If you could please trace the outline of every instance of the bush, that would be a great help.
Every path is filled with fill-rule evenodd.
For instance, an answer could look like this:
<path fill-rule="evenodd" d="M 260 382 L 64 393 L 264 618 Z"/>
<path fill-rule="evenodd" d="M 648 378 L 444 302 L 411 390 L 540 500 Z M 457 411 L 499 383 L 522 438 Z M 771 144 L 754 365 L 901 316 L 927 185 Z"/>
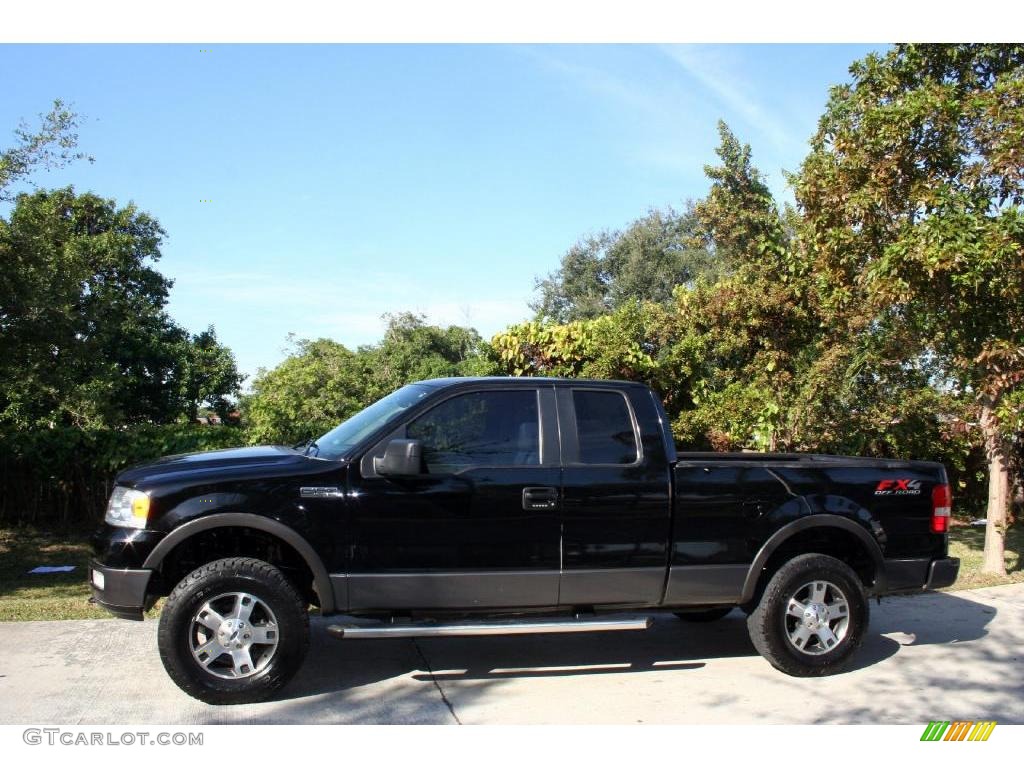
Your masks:
<path fill-rule="evenodd" d="M 0 523 L 60 524 L 64 527 L 97 523 L 101 520 L 116 474 L 124 468 L 164 456 L 238 446 L 247 443 L 246 433 L 237 427 L 183 424 L 139 425 L 118 429 L 82 429 L 70 427 L 0 432 Z"/>

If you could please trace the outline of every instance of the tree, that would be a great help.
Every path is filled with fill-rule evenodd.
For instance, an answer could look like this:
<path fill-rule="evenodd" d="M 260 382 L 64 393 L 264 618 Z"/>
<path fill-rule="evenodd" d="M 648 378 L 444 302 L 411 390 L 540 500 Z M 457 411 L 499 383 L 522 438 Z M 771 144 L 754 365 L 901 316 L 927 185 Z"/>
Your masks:
<path fill-rule="evenodd" d="M 77 129 L 82 119 L 59 99 L 54 101 L 53 106 L 49 113 L 40 116 L 40 127 L 33 132 L 26 123 L 22 122 L 15 131 L 17 145 L 0 153 L 0 200 L 9 200 L 13 197 L 10 189 L 14 183 L 26 177 L 38 167 L 48 170 L 59 168 L 79 159 L 85 159 L 92 163 L 92 158 L 85 153 L 76 151 L 78 140 Z"/>
<path fill-rule="evenodd" d="M 740 143 L 724 121 L 718 121 L 720 143 L 716 150 L 722 165 L 705 165 L 704 172 L 712 182 L 708 197 L 695 205 L 694 212 L 699 231 L 704 236 L 712 250 L 735 267 L 751 266 L 758 270 L 769 268 L 784 272 L 784 264 L 790 260 L 791 233 L 787 229 L 762 173 L 751 164 L 751 146 Z"/>
<path fill-rule="evenodd" d="M 741 145 L 725 124 L 720 122 L 719 165 L 705 167 L 712 184 L 708 197 L 694 205 L 684 228 L 676 231 L 679 243 L 729 265 L 729 274 L 712 282 L 699 275 L 694 281 L 670 271 L 659 278 L 678 281 L 667 285 L 669 300 L 623 302 L 617 309 L 592 318 L 563 323 L 532 322 L 516 326 L 494 338 L 492 345 L 503 368 L 511 373 L 628 378 L 646 381 L 662 394 L 679 440 L 690 447 L 723 449 L 791 447 L 797 439 L 787 427 L 788 401 L 795 389 L 799 370 L 806 365 L 805 349 L 814 341 L 818 326 L 807 301 L 805 285 L 797 279 L 791 236 L 759 171 L 752 166 L 750 146 Z M 641 270 L 653 265 L 639 260 L 631 265 Z M 578 297 L 572 306 L 577 312 L 582 304 Z M 615 252 L 613 240 L 606 254 Z"/>
<path fill-rule="evenodd" d="M 237 395 L 244 377 L 238 373 L 236 362 L 231 350 L 219 343 L 214 327 L 210 326 L 204 331 L 191 337 L 184 342 L 181 357 L 181 370 L 179 374 L 182 384 L 182 392 L 188 419 L 193 422 L 197 419 L 200 407 L 205 404 L 224 419 L 232 405 L 228 397 Z"/>
<path fill-rule="evenodd" d="M 845 325 L 853 335 L 888 327 L 899 331 L 906 362 L 930 365 L 939 390 L 972 399 L 990 465 L 984 571 L 1004 573 L 1003 540 L 1010 500 L 1009 435 L 1020 425 L 1020 385 L 1024 378 L 1024 208 L 1024 47 L 1016 45 L 901 45 L 882 56 L 872 54 L 851 66 L 853 83 L 833 88 L 808 156 L 795 180 L 798 203 L 806 217 L 809 251 L 823 309 L 833 325 Z"/>
<path fill-rule="evenodd" d="M 793 446 L 800 440 L 789 404 L 795 399 L 803 371 L 814 361 L 813 348 L 820 330 L 807 287 L 799 251 L 794 246 L 792 228 L 786 224 L 760 171 L 752 165 L 750 145 L 741 144 L 723 121 L 718 124 L 720 143 L 716 150 L 720 164 L 704 166 L 711 183 L 708 196 L 694 206 L 698 230 L 708 249 L 731 266 L 731 274 L 715 283 L 676 289 L 676 344 L 701 351 L 691 399 L 693 408 L 681 410 L 677 422 L 682 439 L 698 444 L 705 442 L 716 449 L 735 448 L 775 449 Z"/>
<path fill-rule="evenodd" d="M 329 430 L 368 404 L 369 396 L 367 391 L 373 376 L 356 354 L 339 343 L 326 339 L 296 341 L 289 336 L 294 351 L 280 364 L 271 370 L 261 369 L 253 382 L 251 394 L 242 399 L 242 408 L 250 439 L 258 442 L 291 443 L 317 436 Z"/>
<path fill-rule="evenodd" d="M 131 205 L 119 209 L 115 202 L 89 194 L 78 195 L 71 188 L 19 195 L 9 221 L 0 221 L 0 254 L 5 268 L 0 272 L 0 420 L 22 426 L 42 422 L 96 425 L 146 420 L 163 421 L 178 409 L 176 396 L 167 383 L 173 377 L 181 334 L 164 312 L 170 282 L 149 264 L 160 257 L 159 244 L 164 233 L 157 222 Z"/>
<path fill-rule="evenodd" d="M 653 209 L 622 231 L 607 231 L 583 238 L 571 247 L 562 258 L 560 268 L 536 284 L 541 296 L 531 305 L 540 319 L 562 323 L 596 318 L 629 303 L 636 304 L 645 301 L 668 303 L 675 285 L 691 283 L 701 276 L 713 277 L 723 271 L 723 264 L 705 249 L 696 236 L 697 219 L 691 209 L 681 213 L 669 208 L 664 210 Z"/>
<path fill-rule="evenodd" d="M 637 305 L 625 305 L 612 312 L 590 320 L 582 320 L 561 324 L 532 321 L 515 325 L 496 335 L 492 340 L 489 352 L 501 372 L 515 376 L 549 376 L 636 379 L 658 386 L 658 368 L 657 354 L 660 347 L 656 339 L 660 329 L 667 326 L 667 310 L 660 305 L 647 302 Z"/>
<path fill-rule="evenodd" d="M 374 372 L 369 383 L 371 402 L 412 381 L 450 376 L 471 375 L 483 375 L 490 372 L 482 355 L 483 345 L 480 336 L 474 329 L 457 326 L 442 327 L 428 324 L 424 316 L 405 312 L 384 317 L 387 323 L 383 339 L 379 344 L 360 347 L 359 353 L 368 369 Z"/>
<path fill-rule="evenodd" d="M 355 352 L 329 339 L 291 341 L 294 351 L 273 370 L 261 370 L 254 381 L 251 394 L 243 398 L 242 410 L 250 431 L 250 438 L 259 442 L 292 443 L 322 434 L 381 397 L 410 382 L 431 378 L 460 375 L 483 375 L 491 372 L 493 365 L 481 354 L 484 347 L 476 330 L 456 326 L 444 327 L 428 325 L 423 317 L 409 312 L 387 317 L 387 329 L 381 343 L 361 347 Z"/>
<path fill-rule="evenodd" d="M 212 330 L 191 339 L 164 311 L 171 282 L 154 268 L 164 233 L 157 221 L 131 204 L 120 208 L 115 201 L 90 194 L 77 194 L 69 188 L 18 195 L 9 221 L 0 219 L 0 376 L 0 424 L 23 428 L 38 424 L 97 427 L 174 421 L 187 411 L 185 402 L 212 401 L 237 389 L 237 374 L 229 351 L 217 344 Z"/>

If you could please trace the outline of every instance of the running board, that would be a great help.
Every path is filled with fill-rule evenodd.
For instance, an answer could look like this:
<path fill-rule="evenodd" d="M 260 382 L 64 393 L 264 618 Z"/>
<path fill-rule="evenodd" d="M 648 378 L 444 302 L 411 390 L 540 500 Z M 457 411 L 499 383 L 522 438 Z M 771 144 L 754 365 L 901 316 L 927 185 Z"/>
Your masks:
<path fill-rule="evenodd" d="M 424 623 L 382 625 L 378 626 L 330 625 L 327 631 L 339 639 L 361 639 L 500 635 L 590 632 L 635 630 L 646 630 L 653 625 L 653 617 L 634 619 L 522 621 L 514 621 L 482 623 L 442 624 Z"/>

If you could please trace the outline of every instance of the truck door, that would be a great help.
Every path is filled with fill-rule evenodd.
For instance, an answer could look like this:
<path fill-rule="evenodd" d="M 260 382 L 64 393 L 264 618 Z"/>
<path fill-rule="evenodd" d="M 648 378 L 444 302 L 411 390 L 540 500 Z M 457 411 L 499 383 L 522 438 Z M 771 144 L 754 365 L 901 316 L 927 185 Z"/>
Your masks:
<path fill-rule="evenodd" d="M 559 386 L 557 396 L 563 460 L 563 506 L 562 511 L 563 561 L 559 604 L 564 605 L 658 604 L 661 600 L 666 574 L 671 523 L 671 478 L 661 422 L 650 391 L 644 387 L 604 388 L 598 385 Z"/>
<path fill-rule="evenodd" d="M 351 483 L 352 554 L 348 578 L 349 609 L 440 609 L 554 606 L 557 602 L 559 571 L 559 461 L 552 387 L 511 386 L 456 392 L 404 425 L 399 436 L 421 441 L 426 474 L 407 478 L 363 477 L 361 469 Z"/>

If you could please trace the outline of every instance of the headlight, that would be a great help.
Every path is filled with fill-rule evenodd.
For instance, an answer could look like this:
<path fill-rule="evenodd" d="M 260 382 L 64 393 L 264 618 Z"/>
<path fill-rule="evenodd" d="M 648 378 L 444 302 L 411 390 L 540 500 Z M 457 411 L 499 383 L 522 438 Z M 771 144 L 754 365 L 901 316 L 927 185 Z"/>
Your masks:
<path fill-rule="evenodd" d="M 137 490 L 116 486 L 109 501 L 105 517 L 105 521 L 111 525 L 135 528 L 144 528 L 147 522 L 150 504 L 150 499 L 147 494 Z"/>

